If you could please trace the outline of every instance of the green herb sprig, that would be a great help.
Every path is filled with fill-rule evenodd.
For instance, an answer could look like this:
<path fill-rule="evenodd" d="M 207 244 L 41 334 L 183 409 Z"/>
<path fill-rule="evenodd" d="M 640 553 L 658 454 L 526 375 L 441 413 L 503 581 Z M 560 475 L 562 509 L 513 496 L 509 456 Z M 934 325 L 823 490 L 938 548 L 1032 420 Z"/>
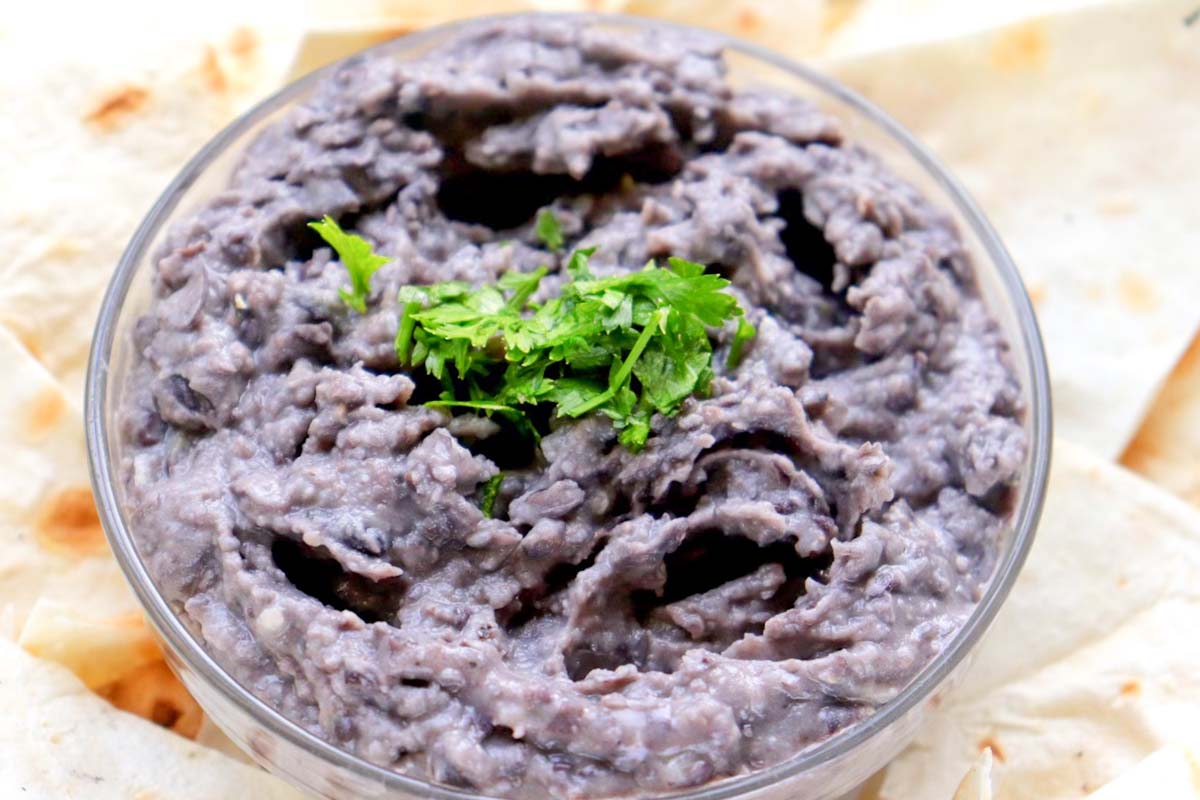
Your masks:
<path fill-rule="evenodd" d="M 651 260 L 641 271 L 597 278 L 589 267 L 594 248 L 574 250 L 566 263 L 566 280 L 558 295 L 540 305 L 531 301 L 549 271 L 544 266 L 530 273 L 506 272 L 496 283 L 475 288 L 458 281 L 401 288 L 398 297 L 403 313 L 394 344 L 400 366 L 423 369 L 444 384 L 443 395 L 425 405 L 503 415 L 532 438 L 538 435 L 527 414 L 534 405 L 549 404 L 558 417 L 577 418 L 594 411 L 610 417 L 624 447 L 637 452 L 646 444 L 653 412 L 673 417 L 688 396 L 707 393 L 714 372 L 708 329 L 738 320 L 726 363 L 730 370 L 738 365 L 745 345 L 756 333 L 733 296 L 724 291 L 730 282 L 707 272 L 702 264 L 672 257 L 664 269 Z M 310 224 L 337 252 L 350 277 L 351 287 L 338 290 L 344 303 L 364 314 L 372 275 L 389 260 L 374 253 L 369 241 L 344 231 L 329 216 Z M 553 251 L 564 243 L 557 219 L 546 211 L 535 222 L 535 235 Z M 486 508 L 493 502 L 498 482 L 485 493 Z"/>
<path fill-rule="evenodd" d="M 351 280 L 351 287 L 339 289 L 339 294 L 344 303 L 361 314 L 366 313 L 366 300 L 371 291 L 370 280 L 374 273 L 390 260 L 375 253 L 370 243 L 359 235 L 345 233 L 334 219 L 327 215 L 320 221 L 310 222 L 309 227 L 316 231 L 337 253 Z"/>
<path fill-rule="evenodd" d="M 557 296 L 540 305 L 530 302 L 548 271 L 504 274 L 496 284 L 472 288 L 461 282 L 446 282 L 427 287 L 407 286 L 399 294 L 405 311 L 394 345 L 401 365 L 423 368 L 447 387 L 440 399 L 426 404 L 435 407 L 472 409 L 526 422 L 527 408 L 547 402 L 558 417 L 576 418 L 595 411 L 611 418 L 623 445 L 635 452 L 645 446 L 653 412 L 672 417 L 689 395 L 707 392 L 712 376 L 712 349 L 707 330 L 739 318 L 739 348 L 753 331 L 733 296 L 723 291 L 730 283 L 696 263 L 673 257 L 663 269 L 651 261 L 641 271 L 597 279 L 588 268 L 592 250 L 576 250 L 567 264 L 568 279 Z"/>
<path fill-rule="evenodd" d="M 494 517 L 494 508 L 497 497 L 505 476 L 503 472 L 495 475 L 484 483 L 481 490 L 480 510 L 485 518 L 490 519 Z"/>
<path fill-rule="evenodd" d="M 548 248 L 552 251 L 557 252 L 563 248 L 564 239 L 559 221 L 552 211 L 544 208 L 537 216 L 535 223 L 535 236 Z"/>

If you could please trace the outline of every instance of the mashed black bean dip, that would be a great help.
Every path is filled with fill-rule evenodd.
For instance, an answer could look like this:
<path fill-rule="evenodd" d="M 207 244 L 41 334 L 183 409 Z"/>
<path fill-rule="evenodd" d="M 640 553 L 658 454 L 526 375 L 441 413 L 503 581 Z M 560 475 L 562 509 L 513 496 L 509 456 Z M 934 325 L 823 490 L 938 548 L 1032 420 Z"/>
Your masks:
<path fill-rule="evenodd" d="M 156 262 L 153 303 L 136 328 L 136 354 L 120 417 L 129 515 L 155 581 L 214 657 L 256 695 L 314 733 L 369 760 L 413 776 L 508 798 L 606 797 L 674 790 L 769 766 L 871 715 L 941 651 L 973 608 L 991 574 L 1026 447 L 1019 387 L 950 218 L 841 134 L 836 120 L 790 95 L 730 88 L 719 47 L 677 36 L 613 34 L 573 22 L 519 20 L 479 27 L 411 62 L 374 54 L 348 60 L 247 149 L 224 191 L 172 230 Z M 402 318 L 399 288 L 451 280 L 486 286 L 505 273 L 549 267 L 535 301 L 553 297 L 571 251 L 593 247 L 592 272 L 612 276 L 673 255 L 723 275 L 756 332 L 735 367 L 726 359 L 735 327 L 713 328 L 712 386 L 686 400 L 675 416 L 654 415 L 644 448 L 623 447 L 609 417 L 534 418 L 540 441 L 499 416 L 426 406 L 443 388 L 420 369 L 399 366 L 393 341 Z M 338 298 L 348 273 L 308 223 L 329 215 L 391 260 L 374 274 L 364 314 Z M 540 214 L 553 213 L 565 242 L 553 252 L 534 230 Z M 486 484 L 497 491 L 489 517 L 479 505 Z"/>

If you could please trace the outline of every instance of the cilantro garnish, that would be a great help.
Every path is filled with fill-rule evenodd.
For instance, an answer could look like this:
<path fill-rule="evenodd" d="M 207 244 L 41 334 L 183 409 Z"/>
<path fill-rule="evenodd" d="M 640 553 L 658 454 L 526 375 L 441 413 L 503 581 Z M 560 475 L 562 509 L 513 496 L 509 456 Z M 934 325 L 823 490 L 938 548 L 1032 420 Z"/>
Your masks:
<path fill-rule="evenodd" d="M 403 312 L 393 345 L 401 367 L 421 368 L 444 385 L 441 397 L 425 405 L 502 415 L 529 437 L 539 437 L 527 411 L 538 405 L 550 406 L 558 417 L 577 418 L 592 412 L 609 416 L 623 445 L 636 452 L 646 445 L 653 413 L 674 416 L 688 396 L 706 393 L 713 376 L 712 349 L 707 330 L 738 320 L 726 364 L 731 370 L 739 364 L 744 346 L 756 333 L 733 296 L 724 291 L 730 283 L 694 262 L 670 257 L 664 269 L 651 260 L 641 271 L 597 278 L 589 267 L 594 248 L 573 250 L 565 266 L 566 279 L 558 295 L 540 304 L 532 301 L 549 269 L 506 273 L 494 284 L 474 287 L 459 281 L 401 288 L 398 297 Z M 308 224 L 338 253 L 352 284 L 338 291 L 344 303 L 364 314 L 372 276 L 388 259 L 376 254 L 367 240 L 344 231 L 328 216 Z M 534 226 L 537 237 L 552 250 L 560 250 L 564 242 L 558 219 L 548 210 L 541 211 Z M 485 483 L 481 508 L 490 517 L 500 476 Z"/>
<path fill-rule="evenodd" d="M 358 235 L 346 233 L 328 214 L 320 222 L 309 222 L 309 227 L 316 231 L 337 253 L 349 275 L 351 283 L 350 288 L 339 288 L 339 295 L 345 304 L 361 314 L 366 313 L 366 299 L 370 292 L 370 278 L 383 265 L 387 263 L 389 259 L 374 253 L 370 243 Z"/>
<path fill-rule="evenodd" d="M 646 444 L 653 412 L 672 417 L 689 395 L 706 392 L 712 377 L 712 349 L 707 330 L 734 319 L 740 320 L 729 359 L 735 363 L 743 345 L 754 333 L 733 296 L 723 291 L 730 283 L 693 262 L 671 257 L 665 269 L 651 261 L 641 271 L 599 278 L 592 274 L 588 262 L 593 250 L 576 250 L 567 262 L 568 279 L 558 295 L 539 305 L 530 301 L 548 270 L 506 273 L 495 284 L 472 288 L 460 282 L 404 287 L 398 296 L 404 312 L 394 345 L 401 366 L 422 368 L 446 387 L 440 399 L 428 405 L 501 414 L 533 433 L 525 412 L 534 405 L 549 404 L 557 416 L 575 418 L 594 412 L 610 417 L 623 445 L 635 452 Z"/>
<path fill-rule="evenodd" d="M 737 327 L 731 344 L 726 363 L 727 369 L 735 369 L 741 361 L 743 348 L 747 342 L 754 338 L 757 332 L 755 326 L 743 316 L 739 318 Z"/>
<path fill-rule="evenodd" d="M 535 224 L 535 235 L 546 247 L 555 252 L 559 251 L 563 246 L 564 240 L 559 221 L 552 211 L 544 208 L 537 216 Z"/>
<path fill-rule="evenodd" d="M 480 509 L 484 517 L 489 519 L 493 518 L 495 502 L 501 485 L 505 477 L 503 473 L 498 473 L 483 484 L 480 503 Z"/>

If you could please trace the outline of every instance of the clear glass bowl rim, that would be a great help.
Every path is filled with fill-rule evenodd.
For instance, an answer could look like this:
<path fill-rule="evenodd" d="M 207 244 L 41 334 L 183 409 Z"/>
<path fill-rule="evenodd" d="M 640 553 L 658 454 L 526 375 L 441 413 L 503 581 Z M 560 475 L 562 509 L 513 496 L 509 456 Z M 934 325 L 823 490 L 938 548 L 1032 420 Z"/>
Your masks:
<path fill-rule="evenodd" d="M 750 42 L 702 28 L 630 15 L 586 13 L 519 13 L 475 17 L 437 25 L 380 44 L 361 52 L 396 54 L 462 29 L 508 19 L 555 18 L 640 28 L 703 33 L 727 49 L 772 65 L 848 105 L 893 137 L 952 200 L 991 260 L 1019 325 L 1029 363 L 1032 434 L 1028 488 L 1014 516 L 1013 540 L 978 606 L 948 647 L 903 690 L 868 719 L 772 767 L 664 797 L 680 800 L 723 800 L 767 788 L 847 754 L 894 723 L 936 691 L 981 639 L 1010 591 L 1031 548 L 1044 501 L 1050 465 L 1052 432 L 1049 377 L 1044 349 L 1034 309 L 1016 267 L 995 230 L 957 179 L 899 123 L 854 91 L 814 69 Z M 84 414 L 91 479 L 100 517 L 115 557 L 157 631 L 185 665 L 271 733 L 337 767 L 387 788 L 434 800 L 489 800 L 487 796 L 415 779 L 360 759 L 299 727 L 245 689 L 225 672 L 181 623 L 158 592 L 138 554 L 115 495 L 117 476 L 109 455 L 106 407 L 110 359 L 118 320 L 129 289 L 151 245 L 187 189 L 206 168 L 247 130 L 303 94 L 339 65 L 340 60 L 286 85 L 230 123 L 193 157 L 162 193 L 134 234 L 120 260 L 100 307 L 86 376 Z"/>

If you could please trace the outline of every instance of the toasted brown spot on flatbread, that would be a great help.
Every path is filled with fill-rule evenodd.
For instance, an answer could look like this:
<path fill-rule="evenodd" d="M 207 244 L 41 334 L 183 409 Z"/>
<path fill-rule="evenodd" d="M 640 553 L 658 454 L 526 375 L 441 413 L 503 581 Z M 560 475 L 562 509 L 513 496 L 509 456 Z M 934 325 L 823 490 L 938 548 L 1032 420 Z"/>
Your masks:
<path fill-rule="evenodd" d="M 1131 697 L 1139 695 L 1142 687 L 1139 681 L 1135 680 L 1129 680 L 1122 684 L 1119 691 L 1122 697 Z"/>
<path fill-rule="evenodd" d="M 206 45 L 205 53 L 200 66 L 200 72 L 206 87 L 214 93 L 222 93 L 227 90 L 229 82 L 220 62 L 216 49 L 210 45 Z"/>
<path fill-rule="evenodd" d="M 763 21 L 760 15 L 751 8 L 746 7 L 740 9 L 737 14 L 735 20 L 735 24 L 738 31 L 741 35 L 750 35 L 759 32 L 763 25 Z"/>
<path fill-rule="evenodd" d="M 1035 68 L 1045 64 L 1048 52 L 1048 44 L 1042 25 L 1036 22 L 1029 22 L 1000 33 L 993 42 L 990 54 L 990 60 L 993 66 L 1000 70 L 1009 71 Z"/>
<path fill-rule="evenodd" d="M 1118 297 L 1130 311 L 1140 313 L 1151 313 L 1159 306 L 1154 286 L 1140 275 L 1130 272 L 1122 272 L 1118 282 Z"/>
<path fill-rule="evenodd" d="M 1105 200 L 1099 204 L 1098 209 L 1102 215 L 1110 217 L 1118 217 L 1127 216 L 1133 213 L 1137 210 L 1137 206 L 1132 202 L 1126 199 L 1120 198 Z"/>
<path fill-rule="evenodd" d="M 1039 283 L 1028 284 L 1028 294 L 1033 305 L 1038 309 L 1043 305 L 1046 299 L 1048 290 L 1045 284 Z"/>
<path fill-rule="evenodd" d="M 46 549 L 76 557 L 86 556 L 101 552 L 107 547 L 91 491 L 85 487 L 71 487 L 52 495 L 43 505 L 35 517 L 35 531 L 38 542 Z"/>
<path fill-rule="evenodd" d="M 100 692 L 110 700 L 114 706 L 147 719 L 190 739 L 196 737 L 203 720 L 203 711 L 163 660 L 157 660 L 133 670 Z"/>
<path fill-rule="evenodd" d="M 58 237 L 51 242 L 44 251 L 45 256 L 52 258 L 72 258 L 85 252 L 84 247 L 75 239 L 64 237 Z"/>
<path fill-rule="evenodd" d="M 63 417 L 66 410 L 67 405 L 62 393 L 55 388 L 51 387 L 43 390 L 34 400 L 30 408 L 26 422 L 26 432 L 33 439 L 39 439 L 56 426 Z"/>
<path fill-rule="evenodd" d="M 979 741 L 977 747 L 980 752 L 990 749 L 993 755 L 998 761 L 1002 763 L 1006 761 L 1006 754 L 996 738 L 992 736 L 988 736 Z"/>
<path fill-rule="evenodd" d="M 83 117 L 86 122 L 104 131 L 112 131 L 118 128 L 132 115 L 145 106 L 151 96 L 149 90 L 143 87 L 128 84 L 112 90 L 101 97 Z"/>
<path fill-rule="evenodd" d="M 231 34 L 229 42 L 229 52 L 240 61 L 245 62 L 251 61 L 256 57 L 260 43 L 257 34 L 251 29 L 247 27 L 239 27 Z"/>
<path fill-rule="evenodd" d="M 855 16 L 859 8 L 861 0 L 832 0 L 825 4 L 821 24 L 821 35 L 827 37 L 833 35 Z"/>

